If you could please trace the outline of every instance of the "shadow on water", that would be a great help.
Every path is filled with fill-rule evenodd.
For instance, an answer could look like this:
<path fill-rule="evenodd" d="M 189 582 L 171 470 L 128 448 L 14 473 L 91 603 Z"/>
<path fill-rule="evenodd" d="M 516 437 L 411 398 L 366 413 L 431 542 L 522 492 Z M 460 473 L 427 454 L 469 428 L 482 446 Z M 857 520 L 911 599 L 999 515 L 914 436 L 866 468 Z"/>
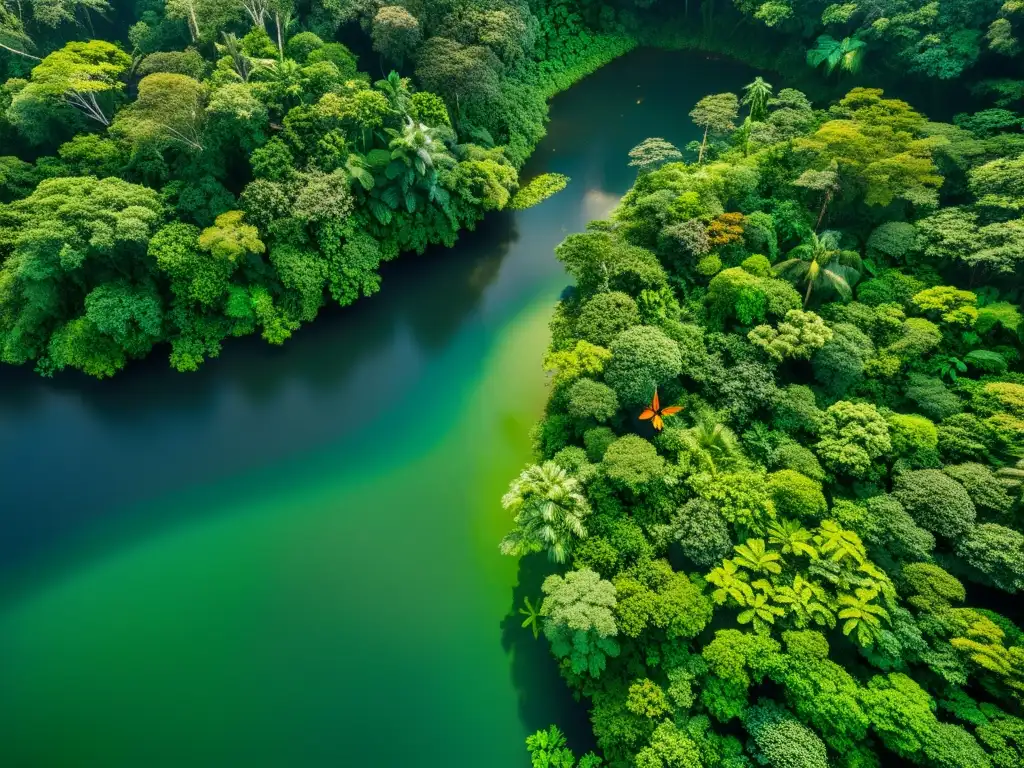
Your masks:
<path fill-rule="evenodd" d="M 408 330 L 419 351 L 432 352 L 445 347 L 477 306 L 487 287 L 495 280 L 506 255 L 518 238 L 514 216 L 496 213 L 480 223 L 476 231 L 462 234 L 457 248 L 431 247 L 423 254 L 407 254 L 382 267 L 382 293 L 348 307 L 328 306 L 281 347 L 270 346 L 257 336 L 225 340 L 221 357 L 207 360 L 196 374 L 182 375 L 168 368 L 165 349 L 158 349 L 143 361 L 134 361 L 112 380 L 99 381 L 73 370 L 48 379 L 35 375 L 30 366 L 4 367 L 0 379 L 0 425 L 54 394 L 73 395 L 89 410 L 112 422 L 131 422 L 152 412 L 157 403 L 161 412 L 177 410 L 193 412 L 228 386 L 252 404 L 262 404 L 299 379 L 313 390 L 328 390 L 349 377 L 365 360 L 393 344 L 397 333 Z"/>
<path fill-rule="evenodd" d="M 457 248 L 436 247 L 383 266 L 383 292 L 349 307 L 328 309 L 281 347 L 272 347 L 257 337 L 226 340 L 222 354 L 191 375 L 169 370 L 164 354 L 134 363 L 112 380 L 98 381 L 73 371 L 44 380 L 27 368 L 4 368 L 0 383 L 0 477 L 6 478 L 4 508 L 0 513 L 0 555 L 8 572 L 29 561 L 63 562 L 61 551 L 116 547 L 185 522 L 207 509 L 205 504 L 160 505 L 141 514 L 137 502 L 190 487 L 199 491 L 231 471 L 244 475 L 262 467 L 280 469 L 280 461 L 341 438 L 359 451 L 363 430 L 383 404 L 411 397 L 429 363 L 453 343 L 458 334 L 478 324 L 474 317 L 518 236 L 514 216 L 497 214 L 461 238 Z M 1 591 L 9 595 L 20 579 L 8 576 Z M 405 439 L 415 439 L 413 426 Z"/>
<path fill-rule="evenodd" d="M 576 701 L 558 671 L 558 666 L 550 651 L 550 645 L 542 633 L 535 641 L 531 629 L 521 627 L 523 618 L 518 612 L 527 597 L 533 602 L 543 597 L 541 586 L 545 578 L 553 572 L 553 567 L 543 554 L 535 554 L 519 559 L 517 583 L 513 590 L 511 611 L 502 622 L 502 643 L 511 660 L 510 671 L 518 702 L 519 718 L 529 734 L 555 723 L 565 733 L 569 745 L 578 756 L 596 748 L 586 705 Z"/>

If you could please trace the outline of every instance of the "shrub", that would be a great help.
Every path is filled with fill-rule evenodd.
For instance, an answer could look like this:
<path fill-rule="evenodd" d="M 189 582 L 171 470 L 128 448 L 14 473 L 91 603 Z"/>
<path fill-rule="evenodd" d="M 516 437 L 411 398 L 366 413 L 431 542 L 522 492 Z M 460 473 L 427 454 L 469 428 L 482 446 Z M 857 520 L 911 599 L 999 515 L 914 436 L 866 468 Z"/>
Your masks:
<path fill-rule="evenodd" d="M 605 367 L 605 379 L 615 391 L 623 405 L 637 405 L 647 403 L 652 397 L 656 388 L 667 381 L 676 377 L 681 373 L 682 363 L 678 345 L 666 336 L 660 329 L 649 326 L 640 326 L 620 332 L 614 339 L 611 345 L 612 358 Z"/>
<path fill-rule="evenodd" d="M 599 422 L 605 422 L 611 419 L 618 410 L 618 400 L 613 390 L 606 385 L 588 378 L 581 378 L 571 385 L 568 391 L 568 398 L 567 410 L 570 416 L 579 419 L 593 419 Z"/>
<path fill-rule="evenodd" d="M 894 485 L 894 495 L 900 502 L 918 525 L 939 536 L 954 540 L 966 533 L 973 524 L 976 516 L 974 504 L 963 486 L 939 470 L 927 469 L 903 473 L 897 476 Z"/>
<path fill-rule="evenodd" d="M 647 486 L 662 477 L 665 471 L 665 461 L 658 453 L 651 443 L 636 435 L 627 435 L 618 439 L 608 447 L 602 460 L 602 466 L 606 476 L 618 485 L 638 494 Z"/>
<path fill-rule="evenodd" d="M 587 341 L 607 348 L 619 333 L 640 323 L 640 317 L 635 300 L 627 294 L 620 292 L 603 292 L 595 295 L 584 304 L 575 325 L 578 336 Z"/>
<path fill-rule="evenodd" d="M 828 513 L 828 507 L 819 483 L 791 469 L 785 469 L 769 474 L 767 478 L 769 491 L 777 512 L 781 516 L 817 522 Z"/>
<path fill-rule="evenodd" d="M 874 461 L 891 450 L 888 424 L 875 407 L 869 404 L 839 401 L 828 408 L 824 417 L 819 440 L 814 449 L 825 465 L 834 471 L 859 478 L 868 476 Z"/>

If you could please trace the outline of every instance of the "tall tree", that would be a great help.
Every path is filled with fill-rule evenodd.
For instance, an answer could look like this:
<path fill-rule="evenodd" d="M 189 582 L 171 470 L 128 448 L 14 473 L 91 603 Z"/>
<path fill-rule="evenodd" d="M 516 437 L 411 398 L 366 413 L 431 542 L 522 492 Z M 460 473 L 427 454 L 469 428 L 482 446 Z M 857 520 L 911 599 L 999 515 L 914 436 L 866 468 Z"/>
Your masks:
<path fill-rule="evenodd" d="M 758 75 L 754 81 L 744 87 L 743 104 L 749 106 L 749 113 L 752 120 L 761 121 L 767 117 L 769 100 L 773 97 L 773 87 Z"/>
<path fill-rule="evenodd" d="M 701 99 L 691 111 L 690 116 L 698 126 L 704 128 L 704 132 L 698 156 L 698 164 L 702 163 L 709 133 L 714 134 L 725 133 L 734 129 L 739 109 L 739 102 L 737 96 L 731 93 L 724 93 L 707 96 Z"/>

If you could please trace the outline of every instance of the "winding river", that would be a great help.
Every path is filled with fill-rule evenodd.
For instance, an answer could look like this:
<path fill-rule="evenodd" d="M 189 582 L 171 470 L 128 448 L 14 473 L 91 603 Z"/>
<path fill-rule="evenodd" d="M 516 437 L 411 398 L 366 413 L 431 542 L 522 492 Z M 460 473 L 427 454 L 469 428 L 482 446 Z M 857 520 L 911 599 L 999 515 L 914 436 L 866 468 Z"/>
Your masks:
<path fill-rule="evenodd" d="M 553 101 L 549 133 L 526 168 L 526 176 L 551 171 L 571 176 L 569 188 L 532 210 L 492 216 L 451 250 L 437 249 L 387 265 L 381 294 L 346 310 L 328 311 L 279 350 L 254 339 L 234 340 L 196 375 L 174 374 L 158 356 L 105 383 L 69 375 L 46 381 L 21 368 L 0 370 L 0 764 L 12 767 L 195 768 L 230 766 L 524 766 L 524 736 L 557 721 L 584 743 L 585 717 L 566 692 L 545 649 L 511 614 L 526 594 L 537 596 L 543 563 L 501 558 L 496 544 L 510 522 L 497 503 L 509 479 L 531 458 L 527 431 L 541 411 L 546 389 L 539 367 L 553 304 L 568 281 L 551 250 L 567 234 L 606 214 L 635 178 L 625 154 L 646 136 L 663 136 L 680 146 L 699 136 L 686 115 L 696 100 L 710 92 L 737 90 L 756 74 L 745 66 L 696 54 L 638 51 L 615 62 Z"/>

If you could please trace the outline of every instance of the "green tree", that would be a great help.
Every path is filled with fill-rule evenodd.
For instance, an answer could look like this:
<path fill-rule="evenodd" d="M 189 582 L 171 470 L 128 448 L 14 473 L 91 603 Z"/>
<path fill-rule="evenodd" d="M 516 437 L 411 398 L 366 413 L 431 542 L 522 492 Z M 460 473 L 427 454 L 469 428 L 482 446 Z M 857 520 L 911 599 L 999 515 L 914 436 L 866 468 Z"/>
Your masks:
<path fill-rule="evenodd" d="M 540 465 L 534 465 L 524 470 L 512 484 L 502 500 L 503 507 L 514 514 L 515 529 L 504 537 L 501 543 L 501 553 L 518 557 L 533 552 L 546 551 L 553 562 L 565 562 L 574 544 L 588 535 L 585 521 L 590 512 L 589 505 L 580 490 L 578 481 L 552 461 Z"/>
<path fill-rule="evenodd" d="M 569 572 L 565 576 L 553 575 L 547 577 L 541 587 L 546 597 L 541 611 L 545 614 L 544 632 L 557 659 L 565 659 L 575 675 L 585 674 L 597 679 L 605 669 L 608 657 L 617 657 L 621 651 L 616 636 L 618 632 L 614 617 L 616 605 L 616 591 L 612 583 L 601 579 L 595 572 L 585 569 Z"/>
<path fill-rule="evenodd" d="M 933 469 L 925 469 L 900 474 L 895 478 L 893 494 L 919 526 L 939 536 L 956 541 L 970 529 L 975 520 L 976 510 L 964 487 L 940 471 Z"/>
<path fill-rule="evenodd" d="M 869 404 L 839 401 L 828 408 L 825 412 L 818 442 L 814 448 L 824 464 L 834 471 L 857 477 L 868 476 L 876 459 L 892 450 L 888 424 L 875 407 Z"/>
<path fill-rule="evenodd" d="M 809 359 L 813 353 L 825 345 L 834 336 L 832 331 L 816 313 L 797 310 L 790 310 L 776 328 L 765 325 L 756 326 L 747 336 L 753 344 L 764 349 L 773 360 L 781 362 L 789 358 L 798 358 Z"/>
<path fill-rule="evenodd" d="M 674 145 L 662 138 L 648 138 L 630 150 L 629 155 L 630 159 L 629 166 L 637 167 L 640 173 L 652 171 L 668 163 L 675 162 L 682 160 L 682 154 Z"/>
<path fill-rule="evenodd" d="M 112 133 L 125 138 L 138 149 L 145 145 L 151 145 L 158 151 L 168 146 L 178 146 L 189 152 L 202 152 L 206 119 L 207 90 L 201 83 L 186 75 L 162 73 L 147 75 L 139 83 L 136 101 L 118 114 L 111 128 Z"/>
<path fill-rule="evenodd" d="M 122 77 L 131 65 L 131 57 L 114 44 L 99 40 L 93 40 L 86 42 L 71 42 L 46 56 L 32 71 L 28 84 L 15 95 L 8 110 L 8 117 L 17 124 L 33 102 L 50 103 L 70 107 L 89 119 L 105 126 L 109 125 L 110 96 L 124 89 Z"/>
<path fill-rule="evenodd" d="M 639 326 L 620 332 L 613 340 L 611 346 L 612 357 L 605 367 L 605 380 L 615 391 L 622 405 L 631 406 L 648 403 L 658 387 L 681 373 L 682 363 L 679 347 L 658 328 L 651 326 Z"/>
<path fill-rule="evenodd" d="M 729 93 L 723 93 L 705 97 L 699 101 L 690 113 L 691 118 L 695 124 L 704 129 L 698 157 L 698 164 L 702 163 L 709 133 L 713 135 L 725 133 L 734 129 L 739 109 L 739 102 L 735 94 Z"/>
<path fill-rule="evenodd" d="M 773 93 L 772 86 L 759 76 L 744 88 L 743 104 L 749 106 L 749 113 L 752 120 L 762 121 L 768 116 L 768 105 Z"/>
<path fill-rule="evenodd" d="M 372 21 L 372 37 L 374 50 L 381 54 L 400 67 L 406 57 L 410 55 L 420 43 L 422 36 L 419 21 L 407 9 L 397 5 L 385 5 L 378 10 Z"/>
<path fill-rule="evenodd" d="M 774 269 L 776 273 L 791 280 L 799 285 L 805 286 L 804 305 L 808 305 L 813 291 L 831 290 L 847 301 L 852 297 L 852 285 L 859 279 L 861 263 L 859 255 L 853 252 L 842 250 L 840 246 L 840 233 L 828 230 L 819 237 L 816 233 L 810 233 L 808 241 L 794 249 L 789 258 L 775 265 Z"/>

